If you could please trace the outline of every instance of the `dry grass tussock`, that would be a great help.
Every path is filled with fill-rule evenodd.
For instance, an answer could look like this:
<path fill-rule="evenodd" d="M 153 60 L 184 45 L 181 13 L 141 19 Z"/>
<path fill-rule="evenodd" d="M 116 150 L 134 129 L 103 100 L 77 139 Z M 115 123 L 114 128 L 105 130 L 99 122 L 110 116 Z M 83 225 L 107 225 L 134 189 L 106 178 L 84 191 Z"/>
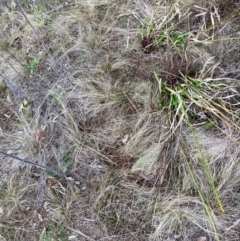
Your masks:
<path fill-rule="evenodd" d="M 172 241 L 231 240 L 236 241 L 240 239 L 240 176 L 239 147 L 240 129 L 239 122 L 240 34 L 239 30 L 240 10 L 238 1 L 231 0 L 226 3 L 220 0 L 204 1 L 153 1 L 141 0 L 107 1 L 82 0 L 62 1 L 21 1 L 13 0 L 0 3 L 0 27 L 2 31 L 0 38 L 0 161 L 0 240 L 39 240 L 43 241 L 58 240 L 132 240 Z M 19 157 L 26 162 L 12 158 Z"/>

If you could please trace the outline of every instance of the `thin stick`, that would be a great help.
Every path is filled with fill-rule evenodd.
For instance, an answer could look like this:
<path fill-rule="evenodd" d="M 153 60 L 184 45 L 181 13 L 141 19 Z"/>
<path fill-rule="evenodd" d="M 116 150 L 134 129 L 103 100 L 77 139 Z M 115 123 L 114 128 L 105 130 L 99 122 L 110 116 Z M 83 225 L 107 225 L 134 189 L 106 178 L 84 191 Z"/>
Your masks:
<path fill-rule="evenodd" d="M 22 14 L 25 19 L 28 23 L 32 29 L 32 30 L 36 36 L 37 36 L 38 40 L 44 48 L 50 59 L 54 65 L 54 68 L 56 72 L 57 70 L 56 63 L 53 56 L 52 55 L 48 49 L 42 38 L 40 37 L 36 30 L 27 17 L 24 12 L 21 5 L 18 0 L 14 0 L 14 1 L 16 4 L 19 10 Z"/>
<path fill-rule="evenodd" d="M 38 164 L 34 163 L 30 161 L 25 160 L 20 158 L 6 153 L 2 151 L 0 151 L 0 153 L 4 155 L 12 158 L 15 159 L 19 160 L 20 162 L 29 164 L 39 168 L 42 169 L 46 170 L 51 171 L 60 175 L 63 176 L 63 173 L 60 172 L 55 170 L 52 168 Z"/>
<path fill-rule="evenodd" d="M 14 55 L 7 49 L 0 44 L 0 45 L 3 49 L 5 51 L 14 59 L 25 69 L 27 70 L 29 74 L 31 74 L 29 70 L 14 56 L 16 55 Z"/>
<path fill-rule="evenodd" d="M 20 95 L 24 97 L 22 92 L 24 92 L 19 89 L 19 88 L 14 86 L 7 77 L 0 72 L 0 76 L 4 79 L 6 84 L 9 89 L 15 93 Z"/>

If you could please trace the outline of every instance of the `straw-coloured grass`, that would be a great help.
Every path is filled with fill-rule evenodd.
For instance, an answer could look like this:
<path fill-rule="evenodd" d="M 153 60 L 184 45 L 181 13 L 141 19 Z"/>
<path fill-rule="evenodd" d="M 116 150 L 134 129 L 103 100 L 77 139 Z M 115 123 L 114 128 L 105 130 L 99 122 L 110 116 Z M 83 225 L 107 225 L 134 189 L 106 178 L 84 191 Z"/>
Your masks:
<path fill-rule="evenodd" d="M 0 240 L 150 240 L 154 241 L 171 240 L 179 241 L 208 240 L 239 240 L 239 190 L 240 185 L 239 170 L 239 58 L 239 7 L 236 1 L 230 1 L 226 4 L 221 1 L 127 1 L 36 1 L 15 1 L 0 4 L 0 26 L 3 32 L 0 38 L 0 131 L 1 155 L 0 170 L 1 174 L 0 191 Z M 12 155 L 26 161 L 15 160 Z"/>

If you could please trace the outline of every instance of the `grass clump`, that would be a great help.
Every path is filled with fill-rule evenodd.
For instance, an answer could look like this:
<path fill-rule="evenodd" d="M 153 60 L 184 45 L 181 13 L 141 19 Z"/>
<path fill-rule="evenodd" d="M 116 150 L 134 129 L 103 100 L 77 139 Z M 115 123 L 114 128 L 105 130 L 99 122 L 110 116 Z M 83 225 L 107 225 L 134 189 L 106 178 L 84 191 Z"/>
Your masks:
<path fill-rule="evenodd" d="M 1 236 L 6 240 L 148 240 L 154 241 L 171 240 L 239 240 L 239 144 L 239 42 L 238 23 L 240 10 L 234 0 L 225 5 L 220 1 L 196 3 L 192 1 L 86 1 L 15 1 L 2 6 L 0 26 L 4 31 L 0 39 L 1 54 L 0 83 L 0 123 L 1 163 L 0 198 Z"/>

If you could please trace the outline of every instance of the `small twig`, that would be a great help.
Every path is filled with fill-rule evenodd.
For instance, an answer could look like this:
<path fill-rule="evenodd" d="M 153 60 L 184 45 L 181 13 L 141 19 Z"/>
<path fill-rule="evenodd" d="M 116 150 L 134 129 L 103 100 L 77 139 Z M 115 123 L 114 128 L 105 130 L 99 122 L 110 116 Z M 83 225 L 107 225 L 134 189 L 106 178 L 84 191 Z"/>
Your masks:
<path fill-rule="evenodd" d="M 129 97 L 125 91 L 123 92 L 126 97 L 135 110 L 136 112 L 137 114 L 138 112 L 138 111 L 136 107 Z"/>
<path fill-rule="evenodd" d="M 29 20 L 25 14 L 21 5 L 18 0 L 14 0 L 14 1 L 16 4 L 19 10 L 22 14 L 25 19 L 28 23 L 32 29 L 32 30 L 37 37 L 38 40 L 41 44 L 45 50 L 53 64 L 54 64 L 55 71 L 57 71 L 57 66 L 53 56 L 52 55 L 46 45 L 43 40 L 39 35 L 34 27 Z"/>
<path fill-rule="evenodd" d="M 38 194 L 36 200 L 36 206 L 38 209 L 41 205 L 44 199 L 45 190 L 46 178 L 45 172 L 47 172 L 43 169 L 41 169 L 40 180 Z M 43 162 L 43 166 L 46 166 L 46 147 L 44 144 L 44 151 Z M 39 152 L 39 159 L 41 159 L 41 156 Z"/>
<path fill-rule="evenodd" d="M 16 73 L 22 77 L 23 77 L 23 75 L 17 71 L 13 65 L 2 55 L 0 53 L 0 57 L 2 57 L 6 63 L 8 63 Z"/>
<path fill-rule="evenodd" d="M 82 236 L 88 240 L 93 241 L 95 240 L 90 237 L 84 234 L 84 233 L 77 229 L 71 228 L 63 224 L 60 224 L 63 226 L 71 231 L 72 231 Z M 59 224 L 59 222 L 53 219 L 51 220 L 55 222 L 55 223 Z"/>
<path fill-rule="evenodd" d="M 29 74 L 31 74 L 29 70 L 24 66 L 25 65 L 21 63 L 15 56 L 16 55 L 14 55 L 7 49 L 0 44 L 0 45 L 4 51 L 8 53 L 12 58 L 16 60 L 16 62 L 18 62 L 23 68 L 27 70 Z"/>
<path fill-rule="evenodd" d="M 64 176 L 64 174 L 60 172 L 55 170 L 52 168 L 38 164 L 34 163 L 30 161 L 25 160 L 20 158 L 6 153 L 2 151 L 0 151 L 0 153 L 4 155 L 20 161 L 20 162 L 29 164 L 39 168 L 42 169 L 46 170 L 51 171 L 62 176 Z"/>
<path fill-rule="evenodd" d="M 23 96 L 23 93 L 22 92 L 18 87 L 14 86 L 8 78 L 0 72 L 0 75 L 4 80 L 8 88 L 15 93 L 20 95 Z"/>

